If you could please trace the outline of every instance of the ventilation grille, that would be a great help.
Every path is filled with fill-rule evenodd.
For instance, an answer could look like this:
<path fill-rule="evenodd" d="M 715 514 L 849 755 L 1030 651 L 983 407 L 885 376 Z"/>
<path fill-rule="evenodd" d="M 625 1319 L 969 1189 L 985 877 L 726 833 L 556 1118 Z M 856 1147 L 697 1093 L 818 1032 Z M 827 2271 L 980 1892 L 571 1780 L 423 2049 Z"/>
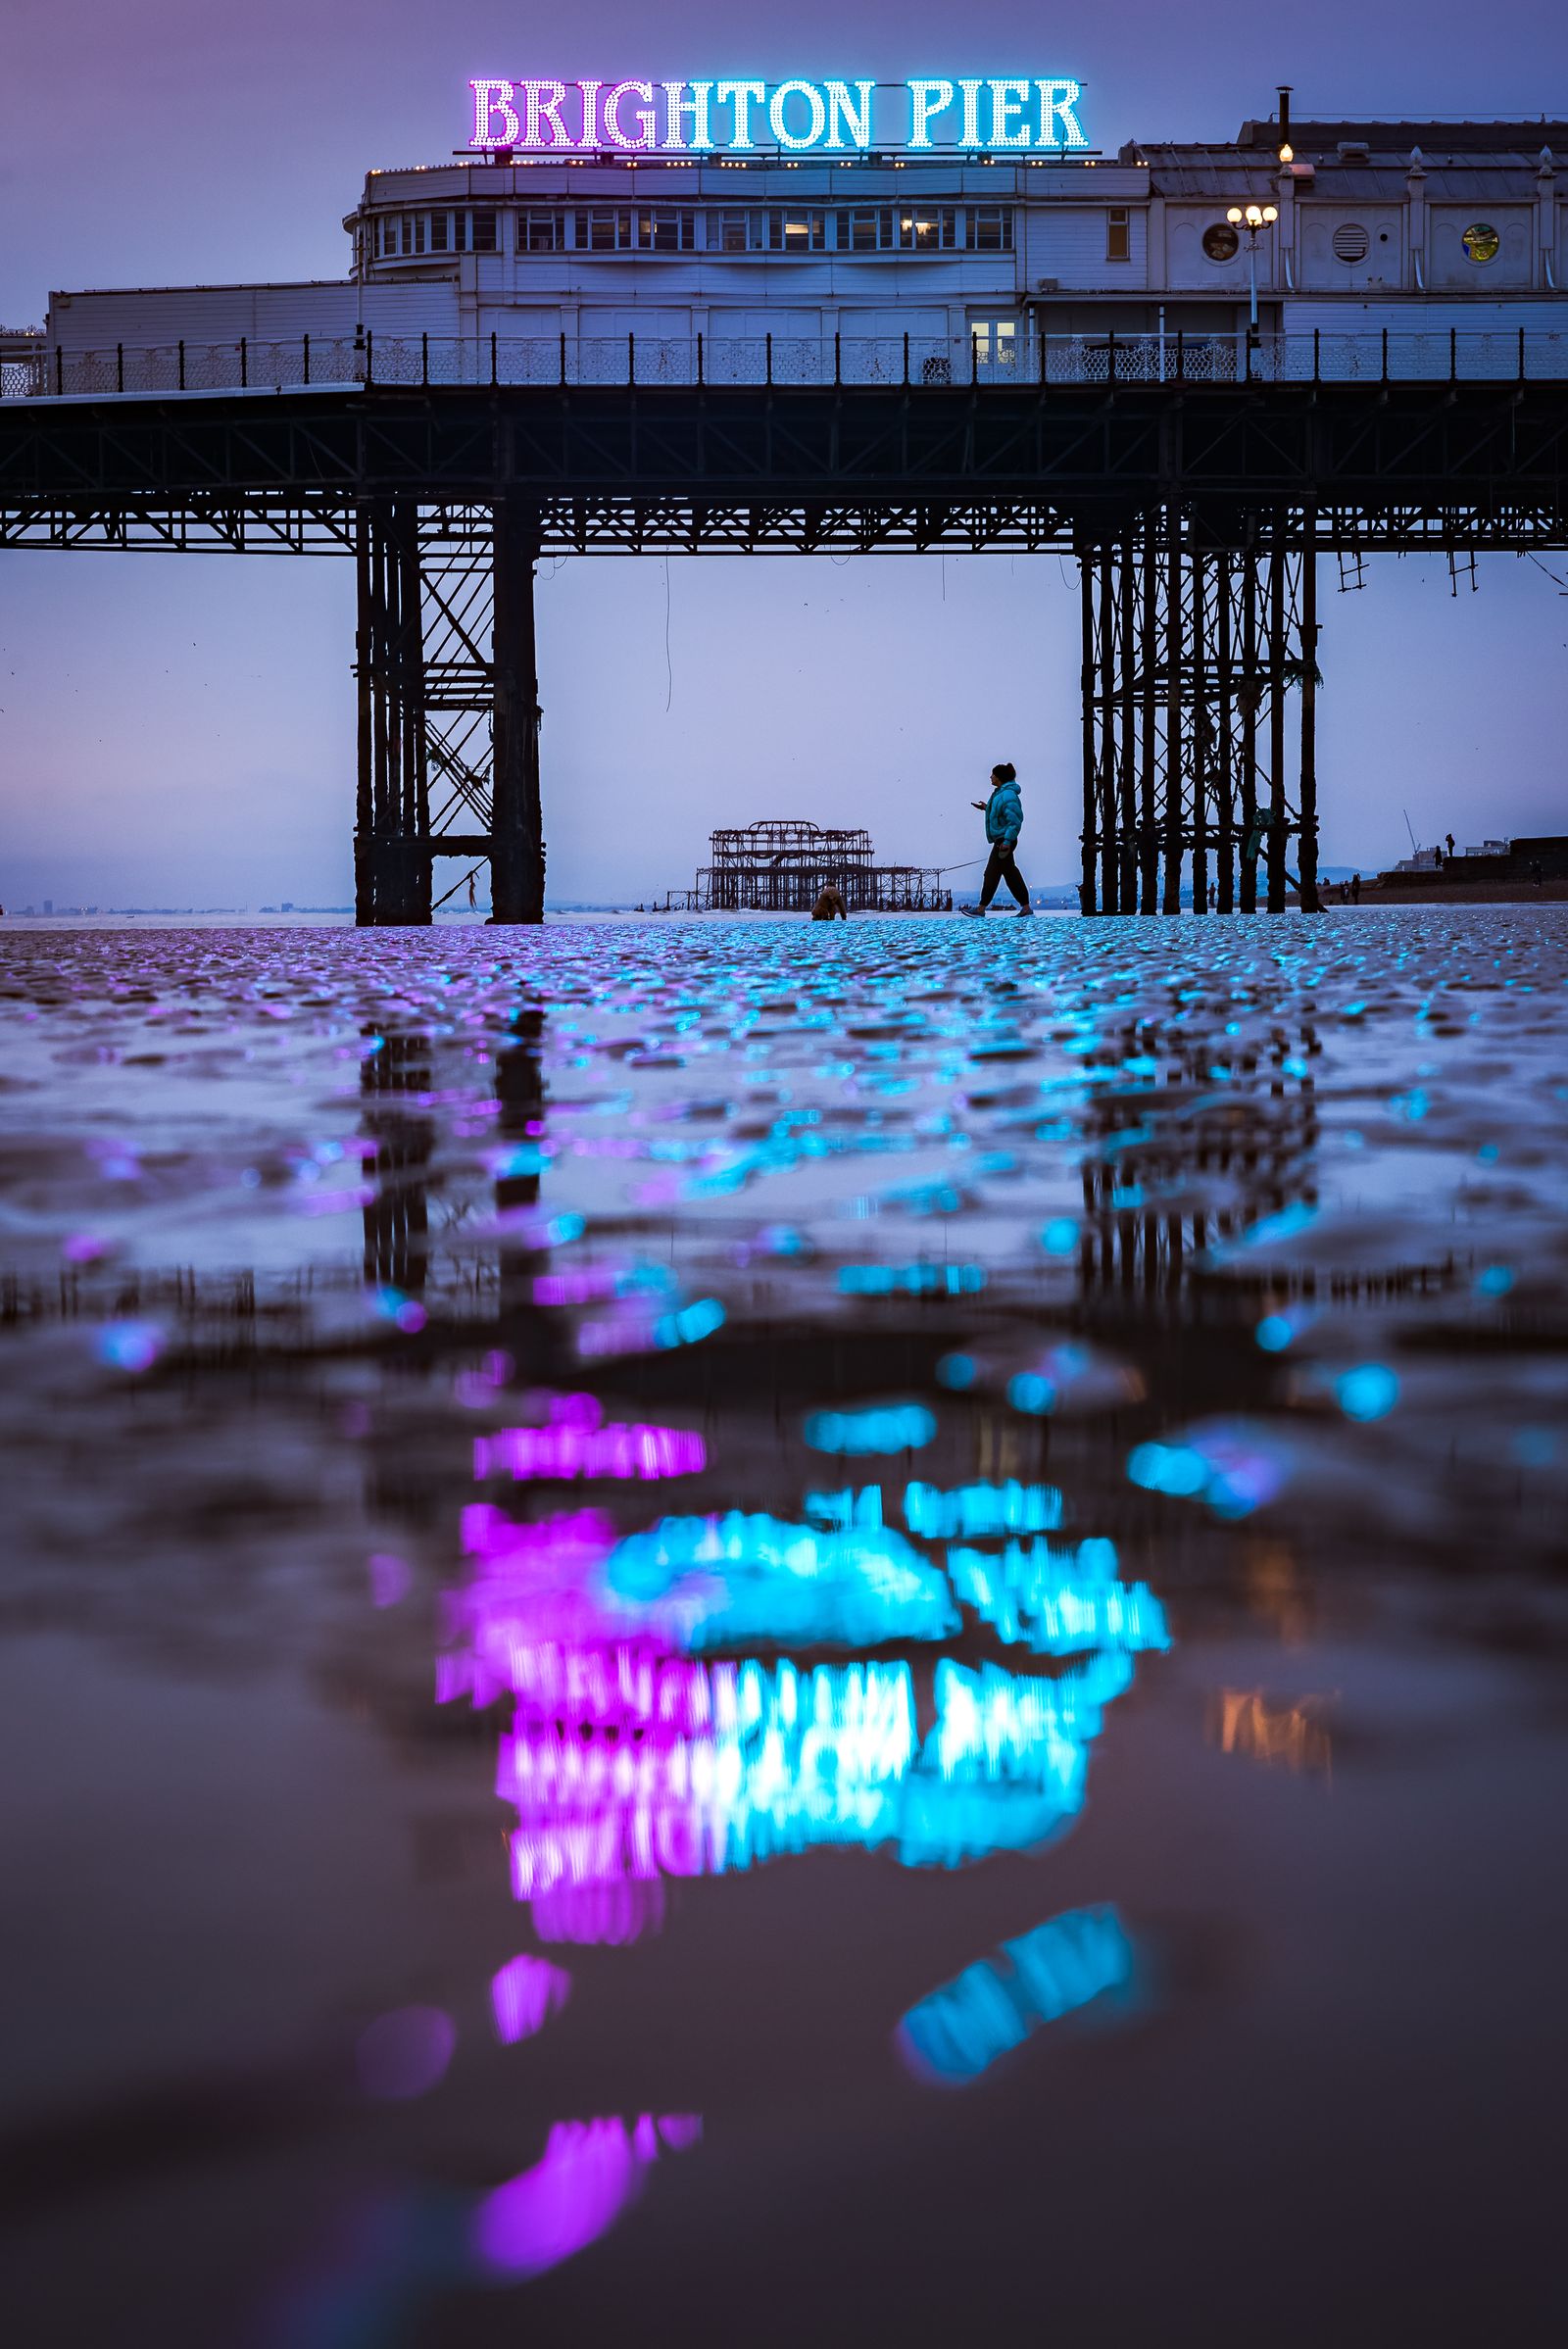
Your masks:
<path fill-rule="evenodd" d="M 1352 265 L 1363 261 L 1368 253 L 1370 240 L 1367 229 L 1361 223 L 1344 223 L 1333 232 L 1332 249 L 1336 258 L 1343 263 Z"/>

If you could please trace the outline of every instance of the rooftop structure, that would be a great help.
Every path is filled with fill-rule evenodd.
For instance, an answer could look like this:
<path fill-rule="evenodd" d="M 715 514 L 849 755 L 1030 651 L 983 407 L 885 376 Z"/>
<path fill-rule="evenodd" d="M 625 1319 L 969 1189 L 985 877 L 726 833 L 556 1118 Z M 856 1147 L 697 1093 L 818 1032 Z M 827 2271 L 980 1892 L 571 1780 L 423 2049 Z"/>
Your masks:
<path fill-rule="evenodd" d="M 1113 155 L 1000 142 L 984 111 L 965 144 L 795 151 L 768 138 L 764 114 L 748 148 L 594 147 L 494 145 L 433 165 L 370 171 L 346 226 L 350 269 L 341 281 L 56 292 L 44 336 L 7 340 L 9 388 L 144 389 L 132 355 L 183 345 L 177 389 L 209 386 L 208 355 L 247 344 L 264 383 L 264 348 L 313 338 L 314 378 L 362 373 L 368 334 L 382 381 L 415 365 L 443 382 L 466 350 L 470 379 L 495 344 L 531 347 L 538 366 L 504 365 L 503 381 L 561 368 L 579 380 L 623 379 L 632 340 L 642 380 L 704 341 L 709 380 L 818 379 L 945 381 L 1095 371 L 1113 337 L 1121 375 L 1168 372 L 1171 338 L 1183 336 L 1185 374 L 1235 373 L 1256 301 L 1257 338 L 1426 338 L 1446 351 L 1450 328 L 1473 336 L 1559 338 L 1568 356 L 1566 122 L 1290 121 L 1284 92 L 1278 118 L 1245 122 L 1231 143 L 1129 140 Z M 1251 203 L 1272 214 L 1254 238 L 1227 215 Z"/>

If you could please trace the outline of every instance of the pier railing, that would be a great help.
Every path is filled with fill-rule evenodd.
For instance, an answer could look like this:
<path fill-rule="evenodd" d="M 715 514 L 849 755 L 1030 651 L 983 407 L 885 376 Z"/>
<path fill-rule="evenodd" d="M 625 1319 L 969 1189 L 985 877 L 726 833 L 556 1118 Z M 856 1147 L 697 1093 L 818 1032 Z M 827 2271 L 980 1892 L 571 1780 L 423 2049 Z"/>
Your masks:
<path fill-rule="evenodd" d="M 1453 329 L 1424 333 L 1317 331 L 1264 336 L 1182 332 L 998 338 L 994 331 L 967 336 L 645 336 L 514 338 L 493 333 L 463 337 L 364 335 L 213 342 L 189 338 L 153 345 L 68 350 L 46 342 L 0 360 L 0 396 L 8 398 L 98 398 L 327 387 L 641 386 L 765 385 L 796 387 L 906 385 L 933 390 L 966 386 L 1206 384 L 1428 380 L 1568 380 L 1568 329 Z"/>

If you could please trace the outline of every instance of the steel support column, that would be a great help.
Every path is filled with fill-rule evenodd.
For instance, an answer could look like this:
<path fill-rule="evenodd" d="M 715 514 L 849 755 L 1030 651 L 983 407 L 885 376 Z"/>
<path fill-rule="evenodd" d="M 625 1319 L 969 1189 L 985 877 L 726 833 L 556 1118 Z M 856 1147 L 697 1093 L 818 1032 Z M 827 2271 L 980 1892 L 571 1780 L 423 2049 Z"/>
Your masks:
<path fill-rule="evenodd" d="M 1084 910 L 1179 913 L 1189 876 L 1194 911 L 1206 914 L 1213 878 L 1215 910 L 1228 914 L 1240 908 L 1256 910 L 1258 857 L 1266 856 L 1268 908 L 1285 908 L 1295 837 L 1299 837 L 1301 903 L 1316 909 L 1315 702 L 1317 629 L 1313 563 L 1291 543 L 1297 517 L 1270 514 L 1260 540 L 1237 549 L 1201 542 L 1184 512 L 1165 508 L 1118 544 L 1080 549 L 1083 640 Z M 1300 691 L 1300 783 L 1288 776 L 1289 695 Z"/>
<path fill-rule="evenodd" d="M 493 551 L 494 690 L 492 797 L 492 919 L 498 923 L 537 923 L 543 920 L 545 866 L 539 764 L 539 708 L 533 583 L 540 548 L 540 518 L 537 507 L 510 495 L 499 500 L 495 509 Z"/>
<path fill-rule="evenodd" d="M 431 898 L 422 604 L 417 507 L 410 500 L 376 501 L 361 510 L 357 526 L 358 627 L 357 632 L 358 752 L 355 852 L 357 920 L 363 926 L 400 926 L 429 922 Z"/>
<path fill-rule="evenodd" d="M 1300 685 L 1300 766 L 1298 790 L 1298 875 L 1302 909 L 1315 912 L 1321 909 L 1318 889 L 1318 849 L 1316 790 L 1316 731 L 1315 703 L 1317 676 L 1316 557 L 1309 543 L 1301 561 L 1299 639 L 1302 666 Z"/>
<path fill-rule="evenodd" d="M 1082 804 L 1080 906 L 1083 916 L 1095 915 L 1099 909 L 1097 895 L 1098 809 L 1096 747 L 1099 652 L 1096 630 L 1095 583 L 1091 558 L 1086 552 L 1079 557 L 1081 608 L 1081 729 Z"/>

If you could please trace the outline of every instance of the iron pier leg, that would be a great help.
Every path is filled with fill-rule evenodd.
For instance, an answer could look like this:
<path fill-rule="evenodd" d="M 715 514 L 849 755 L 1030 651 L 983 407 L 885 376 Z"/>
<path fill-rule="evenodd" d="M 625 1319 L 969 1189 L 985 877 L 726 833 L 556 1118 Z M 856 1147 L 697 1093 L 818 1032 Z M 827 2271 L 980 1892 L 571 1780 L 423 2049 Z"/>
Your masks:
<path fill-rule="evenodd" d="M 1243 638 L 1241 684 L 1242 732 L 1241 755 L 1241 836 L 1240 911 L 1249 914 L 1256 910 L 1256 763 L 1257 716 L 1260 694 L 1257 661 L 1257 620 L 1258 558 L 1250 549 L 1242 557 L 1240 577 Z"/>
<path fill-rule="evenodd" d="M 1167 509 L 1167 524 L 1170 534 L 1166 560 L 1166 729 L 1165 795 L 1163 811 L 1163 879 L 1161 911 L 1167 915 L 1179 914 L 1183 856 L 1182 563 L 1179 511 Z"/>
<path fill-rule="evenodd" d="M 372 678 L 374 622 L 371 584 L 371 528 L 368 509 L 361 506 L 356 520 L 357 629 L 356 638 L 357 734 L 357 772 L 354 856 L 357 926 L 371 926 L 374 920 L 373 798 L 374 688 Z"/>
<path fill-rule="evenodd" d="M 1269 656 L 1270 720 L 1270 822 L 1267 844 L 1267 910 L 1281 912 L 1286 907 L 1287 814 L 1284 786 L 1286 744 L 1286 556 L 1282 544 L 1277 543 L 1270 555 Z"/>
<path fill-rule="evenodd" d="M 539 760 L 539 708 L 533 581 L 541 544 L 539 512 L 524 501 L 511 496 L 498 500 L 494 512 L 493 573 L 494 667 L 492 818 L 492 920 L 498 924 L 541 923 L 544 910 L 545 864 Z"/>
<path fill-rule="evenodd" d="M 1315 912 L 1321 909 L 1317 877 L 1318 856 L 1316 780 L 1315 696 L 1317 669 L 1317 650 L 1315 515 L 1309 514 L 1300 588 L 1300 649 L 1302 664 L 1301 681 L 1298 872 L 1302 909 Z"/>
<path fill-rule="evenodd" d="M 1141 811 L 1139 827 L 1140 891 L 1139 909 L 1142 915 L 1154 915 L 1157 910 L 1157 787 L 1156 682 L 1160 673 L 1156 547 L 1152 525 L 1146 523 L 1142 547 L 1142 573 L 1137 654 L 1142 734 L 1140 752 Z"/>
<path fill-rule="evenodd" d="M 1099 622 L 1096 696 L 1099 718 L 1098 786 L 1100 820 L 1102 907 L 1106 914 L 1120 911 L 1117 820 L 1115 733 L 1114 616 L 1112 576 L 1113 551 L 1108 545 L 1100 549 L 1096 559 L 1099 577 Z"/>
<path fill-rule="evenodd" d="M 1082 763 L 1082 814 L 1080 905 L 1083 916 L 1097 914 L 1097 803 L 1095 688 L 1098 669 L 1095 623 L 1093 558 L 1087 550 L 1079 554 L 1082 645 L 1081 683 Z"/>
<path fill-rule="evenodd" d="M 1195 917 L 1207 914 L 1208 852 L 1207 795 L 1212 768 L 1211 736 L 1206 688 L 1207 643 L 1207 578 L 1213 563 L 1209 556 L 1196 552 L 1191 557 L 1192 600 L 1192 901 Z"/>
<path fill-rule="evenodd" d="M 1217 651 L 1218 730 L 1216 783 L 1216 812 L 1217 912 L 1228 915 L 1234 910 L 1234 776 L 1233 569 L 1229 553 L 1218 558 L 1217 598 L 1218 646 Z"/>
<path fill-rule="evenodd" d="M 1118 601 L 1118 635 L 1120 669 L 1119 743 L 1120 777 L 1119 782 L 1120 810 L 1119 909 L 1130 914 L 1138 907 L 1138 849 L 1136 697 L 1137 690 L 1138 602 L 1134 548 L 1130 540 L 1124 540 L 1120 553 L 1120 585 Z"/>
<path fill-rule="evenodd" d="M 412 501 L 396 501 L 363 511 L 357 532 L 358 629 L 357 650 L 358 738 L 355 851 L 357 922 L 362 926 L 418 925 L 430 920 L 430 865 L 424 738 L 424 666 L 417 509 Z"/>

